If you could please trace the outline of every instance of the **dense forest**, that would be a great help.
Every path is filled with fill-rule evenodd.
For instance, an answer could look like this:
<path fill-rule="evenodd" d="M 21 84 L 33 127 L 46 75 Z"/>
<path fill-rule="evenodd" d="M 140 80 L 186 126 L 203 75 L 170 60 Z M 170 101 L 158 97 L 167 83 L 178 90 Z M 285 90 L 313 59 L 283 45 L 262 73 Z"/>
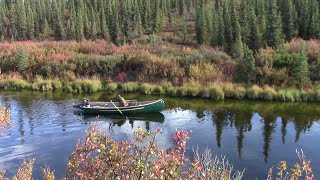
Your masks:
<path fill-rule="evenodd" d="M 0 34 L 1 40 L 27 40 L 52 38 L 59 40 L 76 39 L 76 40 L 101 38 L 112 41 L 117 44 L 128 41 L 145 34 L 164 32 L 173 32 L 181 35 L 184 41 L 194 38 L 190 34 L 196 33 L 196 39 L 199 44 L 206 43 L 215 46 L 223 47 L 226 52 L 230 53 L 235 57 L 239 56 L 239 48 L 247 48 L 239 46 L 246 46 L 250 49 L 256 51 L 260 48 L 268 46 L 276 47 L 295 37 L 300 37 L 304 39 L 320 38 L 320 0 L 244 0 L 240 1 L 236 0 L 0 0 Z"/>
<path fill-rule="evenodd" d="M 265 90 L 274 94 L 284 88 L 298 88 L 302 91 L 308 91 L 314 99 L 317 91 L 320 100 L 320 35 L 320 0 L 164 0 L 4 0 L 0 0 L 0 87 L 18 89 L 32 86 L 18 84 L 21 79 L 28 81 L 29 85 L 38 82 L 32 89 L 48 89 L 50 80 L 56 80 L 63 84 L 56 87 L 66 87 L 71 91 L 82 91 L 75 85 L 69 86 L 68 83 L 85 83 L 98 84 L 98 89 L 114 82 L 118 83 L 133 82 L 140 84 L 147 83 L 166 86 L 168 83 L 175 87 L 194 87 L 199 89 L 177 93 L 181 95 L 200 96 L 207 97 L 206 92 L 200 92 L 203 86 L 209 88 L 213 85 L 225 93 L 223 97 L 240 98 L 247 97 L 246 92 L 251 90 L 261 92 Z M 228 88 L 237 91 L 237 95 L 227 95 Z M 255 93 L 254 97 L 262 98 Z"/>

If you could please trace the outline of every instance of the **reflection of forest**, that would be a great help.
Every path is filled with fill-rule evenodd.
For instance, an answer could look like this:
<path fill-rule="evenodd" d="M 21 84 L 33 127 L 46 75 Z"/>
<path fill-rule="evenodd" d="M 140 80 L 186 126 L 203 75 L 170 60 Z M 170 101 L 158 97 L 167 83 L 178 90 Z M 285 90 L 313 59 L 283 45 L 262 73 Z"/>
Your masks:
<path fill-rule="evenodd" d="M 301 135 L 310 129 L 314 123 L 319 122 L 320 116 L 320 107 L 312 103 L 291 103 L 240 101 L 227 101 L 217 102 L 209 100 L 169 98 L 165 98 L 167 109 L 171 109 L 178 108 L 191 110 L 197 112 L 197 119 L 211 119 L 216 130 L 216 145 L 221 148 L 223 132 L 225 128 L 234 128 L 237 133 L 236 137 L 238 155 L 241 160 L 242 156 L 242 151 L 247 132 L 252 131 L 252 119 L 256 112 L 261 119 L 261 123 L 263 142 L 262 152 L 266 162 L 271 149 L 272 136 L 278 125 L 282 127 L 278 127 L 281 133 L 282 143 L 286 144 L 287 127 L 290 122 L 295 126 L 295 142 L 299 141 Z M 35 128 L 41 124 L 45 124 L 48 119 L 58 125 L 65 131 L 67 125 L 76 121 L 74 117 L 70 117 L 70 114 L 60 114 L 63 108 L 71 104 L 71 101 L 60 102 L 64 98 L 71 98 L 69 97 L 60 97 L 60 94 L 49 93 L 44 95 L 34 92 L 24 92 L 19 96 L 2 97 L 2 102 L 10 107 L 15 113 L 13 115 L 17 121 L 15 126 L 18 130 L 23 142 L 26 131 L 32 135 Z M 146 129 L 150 129 L 150 122 L 164 123 L 164 118 L 163 114 L 159 113 L 144 116 L 129 117 L 129 122 L 133 128 L 135 121 L 145 121 L 145 125 Z M 127 120 L 122 117 L 106 117 L 109 121 L 111 120 L 114 126 L 122 126 Z M 84 117 L 83 122 L 95 121 L 97 117 Z M 101 99 L 99 97 L 93 98 L 91 99 Z M 79 99 L 80 95 L 74 98 Z M 52 99 L 54 100 L 46 100 L 46 98 Z M 104 120 L 102 116 L 100 120 Z"/>
<path fill-rule="evenodd" d="M 286 142 L 287 126 L 289 122 L 293 123 L 295 128 L 295 142 L 298 142 L 302 132 L 304 133 L 309 130 L 312 126 L 314 122 L 318 121 L 319 117 L 315 115 L 315 109 L 310 109 L 308 106 L 300 111 L 299 104 L 285 104 L 281 106 L 269 104 L 261 105 L 252 105 L 238 102 L 232 105 L 228 104 L 229 106 L 218 105 L 217 107 L 212 107 L 212 117 L 213 125 L 216 129 L 216 142 L 218 147 L 221 148 L 221 140 L 223 132 L 223 129 L 230 128 L 235 128 L 237 132 L 237 145 L 238 155 L 241 160 L 242 156 L 242 150 L 246 132 L 251 131 L 252 127 L 252 121 L 256 112 L 256 118 L 260 116 L 261 128 L 262 126 L 263 148 L 264 159 L 267 163 L 269 152 L 270 154 L 271 149 L 270 147 L 272 139 L 272 135 L 277 127 L 277 120 L 279 120 L 281 127 L 281 135 L 283 144 L 287 143 Z M 197 117 L 202 117 L 198 114 L 202 114 L 205 112 L 201 112 L 201 107 L 197 111 Z M 316 109 L 317 113 L 320 109 Z"/>

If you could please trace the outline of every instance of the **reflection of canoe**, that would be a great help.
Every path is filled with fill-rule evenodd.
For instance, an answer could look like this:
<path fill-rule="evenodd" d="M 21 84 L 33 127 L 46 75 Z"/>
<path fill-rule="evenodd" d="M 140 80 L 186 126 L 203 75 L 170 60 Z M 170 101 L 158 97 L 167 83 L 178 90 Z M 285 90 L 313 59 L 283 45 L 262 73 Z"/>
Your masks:
<path fill-rule="evenodd" d="M 162 113 L 158 112 L 153 112 L 155 113 L 136 114 L 127 115 L 125 119 L 122 115 L 107 115 L 96 117 L 98 116 L 90 115 L 84 115 L 84 121 L 88 122 L 93 121 L 99 120 L 100 121 L 102 120 L 111 121 L 111 122 L 120 126 L 126 122 L 126 120 L 133 121 L 137 121 L 154 122 L 163 123 L 164 121 L 164 116 Z"/>
<path fill-rule="evenodd" d="M 135 114 L 142 113 L 155 112 L 159 112 L 163 109 L 165 105 L 164 100 L 160 99 L 158 100 L 150 101 L 136 102 L 132 102 L 130 101 L 128 106 L 124 107 L 119 107 L 119 103 L 115 102 L 95 102 L 83 101 L 85 102 L 77 105 L 74 105 L 75 108 L 78 108 L 82 110 L 84 114 L 101 114 L 99 115 L 106 114 L 117 114 L 121 113 L 118 111 L 120 111 L 124 114 Z"/>

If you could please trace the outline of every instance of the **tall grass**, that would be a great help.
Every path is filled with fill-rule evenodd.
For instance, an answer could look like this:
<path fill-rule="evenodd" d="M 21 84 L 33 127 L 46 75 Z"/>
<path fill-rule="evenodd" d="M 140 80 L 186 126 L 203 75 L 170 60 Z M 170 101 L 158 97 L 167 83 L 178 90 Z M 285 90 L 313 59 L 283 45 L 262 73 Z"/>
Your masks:
<path fill-rule="evenodd" d="M 138 92 L 140 88 L 140 84 L 136 82 L 128 82 L 121 85 L 122 92 L 127 93 L 134 92 Z"/>
<path fill-rule="evenodd" d="M 31 86 L 31 84 L 24 80 L 19 78 L 13 77 L 11 78 L 9 78 L 0 80 L 0 87 L 4 88 L 5 89 L 16 90 L 25 89 L 29 89 Z"/>
<path fill-rule="evenodd" d="M 41 78 L 37 78 L 32 84 L 32 90 L 41 91 L 57 90 L 62 88 L 62 82 L 58 80 L 45 80 Z"/>
<path fill-rule="evenodd" d="M 209 94 L 211 99 L 218 100 L 223 100 L 224 98 L 224 92 L 222 88 L 220 86 L 216 85 L 211 85 L 213 86 L 209 87 Z"/>
<path fill-rule="evenodd" d="M 259 99 L 260 98 L 260 94 L 262 91 L 262 89 L 256 85 L 253 85 L 253 86 L 247 89 L 246 94 L 247 98 L 253 100 Z"/>
<path fill-rule="evenodd" d="M 143 94 L 149 95 L 152 94 L 153 90 L 154 92 L 155 86 L 156 85 L 147 84 L 149 83 L 145 83 L 143 84 L 142 84 L 140 88 L 140 92 Z"/>
<path fill-rule="evenodd" d="M 106 84 L 105 89 L 109 92 L 113 92 L 117 90 L 118 86 L 118 84 L 113 82 Z"/>
<path fill-rule="evenodd" d="M 266 87 L 260 91 L 260 93 L 259 97 L 264 100 L 268 101 L 272 101 L 272 100 L 276 99 L 277 92 L 271 87 L 267 87 L 269 86 Z"/>
<path fill-rule="evenodd" d="M 93 93 L 98 91 L 102 89 L 102 84 L 100 80 L 96 79 L 91 80 L 87 79 L 83 80 L 77 80 L 73 82 L 68 82 L 63 85 L 63 90 L 68 92 L 79 93 L 85 92 L 86 93 Z"/>

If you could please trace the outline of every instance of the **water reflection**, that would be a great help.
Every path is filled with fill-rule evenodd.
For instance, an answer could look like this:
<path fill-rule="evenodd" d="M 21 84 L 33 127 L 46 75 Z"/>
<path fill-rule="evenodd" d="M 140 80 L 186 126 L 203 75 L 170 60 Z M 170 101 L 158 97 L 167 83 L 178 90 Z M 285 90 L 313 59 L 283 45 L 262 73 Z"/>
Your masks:
<path fill-rule="evenodd" d="M 68 158 L 75 146 L 77 139 L 82 138 L 86 129 L 93 123 L 97 123 L 117 139 L 127 139 L 137 127 L 141 126 L 147 130 L 153 130 L 161 125 L 164 134 L 159 141 L 164 146 L 169 146 L 175 129 L 193 130 L 188 145 L 190 150 L 192 146 L 207 147 L 213 148 L 215 154 L 226 154 L 232 161 L 236 169 L 250 168 L 254 167 L 255 172 L 245 172 L 249 179 L 255 177 L 264 178 L 266 170 L 280 160 L 296 160 L 295 149 L 302 148 L 313 161 L 314 167 L 320 167 L 320 160 L 316 154 L 320 149 L 318 141 L 320 134 L 320 127 L 319 123 L 320 109 L 317 104 L 307 103 L 287 103 L 243 102 L 233 101 L 215 102 L 207 100 L 164 98 L 166 102 L 166 110 L 160 113 L 143 114 L 124 117 L 120 115 L 104 116 L 93 116 L 83 115 L 76 110 L 72 108 L 72 103 L 77 103 L 81 95 L 64 95 L 52 93 L 18 92 L 10 92 L 8 97 L 8 92 L 2 92 L 4 96 L 0 96 L 0 103 L 10 107 L 12 116 L 13 127 L 0 137 L 0 168 L 8 169 L 8 174 L 13 175 L 23 159 L 36 156 L 37 160 L 35 166 L 39 167 L 49 164 L 58 174 L 58 179 L 64 175 Z M 95 94 L 89 99 L 111 99 L 107 95 Z M 153 97 L 137 97 L 137 95 L 127 95 L 130 97 L 141 100 L 149 99 L 156 99 Z M 35 172 L 41 174 L 39 168 L 35 168 Z M 320 174 L 316 169 L 315 173 Z"/>
<path fill-rule="evenodd" d="M 113 126 L 117 126 L 120 127 L 126 123 L 128 121 L 130 125 L 133 130 L 135 120 L 136 121 L 141 121 L 145 122 L 145 124 L 146 130 L 150 130 L 150 122 L 161 123 L 163 123 L 165 118 L 163 114 L 159 112 L 142 114 L 136 114 L 123 116 L 121 115 L 97 115 L 99 116 L 91 115 L 84 115 L 80 112 L 79 111 L 75 111 L 75 115 L 83 116 L 83 119 L 84 123 L 88 123 L 89 124 L 93 122 L 100 121 L 105 121 L 109 123 L 110 124 L 108 129 L 111 130 Z"/>

